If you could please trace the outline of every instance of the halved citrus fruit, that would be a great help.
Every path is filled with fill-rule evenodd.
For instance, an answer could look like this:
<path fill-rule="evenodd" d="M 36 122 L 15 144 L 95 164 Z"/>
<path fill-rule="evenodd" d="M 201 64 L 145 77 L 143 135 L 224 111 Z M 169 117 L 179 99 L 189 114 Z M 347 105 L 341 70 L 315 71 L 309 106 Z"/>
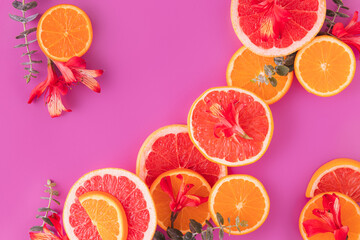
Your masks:
<path fill-rule="evenodd" d="M 231 18 L 233 27 L 238 37 L 243 44 L 256 54 L 269 57 L 278 56 L 283 56 L 291 54 L 301 48 L 315 37 L 323 25 L 326 14 L 326 0 L 300 0 L 302 1 L 286 0 L 279 1 L 273 0 L 232 0 L 231 5 Z"/>
<path fill-rule="evenodd" d="M 336 159 L 329 162 L 320 167 L 313 175 L 308 185 L 306 192 L 306 197 L 311 198 L 321 193 L 328 192 L 339 192 L 349 196 L 357 202 L 360 202 L 360 162 L 352 159 L 340 158 L 342 159 Z"/>
<path fill-rule="evenodd" d="M 187 169 L 175 169 L 166 172 L 162 174 L 155 180 L 151 186 L 150 191 L 154 200 L 157 212 L 158 220 L 158 224 L 161 228 L 165 230 L 172 225 L 170 220 L 171 214 L 170 203 L 171 199 L 169 195 L 162 190 L 160 183 L 163 178 L 169 176 L 172 184 L 174 196 L 176 199 L 182 182 L 177 176 L 182 175 L 184 183 L 187 184 L 192 184 L 194 185 L 186 195 L 195 195 L 201 197 L 208 197 L 210 192 L 211 188 L 208 182 L 199 174 L 191 170 Z M 184 233 L 189 230 L 189 225 L 190 219 L 193 219 L 200 223 L 204 225 L 206 220 L 210 219 L 210 214 L 208 208 L 208 202 L 205 202 L 196 207 L 185 207 L 181 209 L 174 223 L 174 228 L 178 229 Z"/>
<path fill-rule="evenodd" d="M 145 240 L 152 239 L 156 228 L 156 213 L 154 204 L 148 188 L 141 179 L 134 174 L 122 169 L 110 168 L 106 168 L 90 172 L 81 177 L 72 187 L 69 192 L 64 205 L 63 214 L 63 221 L 65 230 L 69 239 L 77 239 L 81 240 L 96 239 L 101 239 L 96 227 L 92 222 L 79 200 L 80 196 L 88 192 L 99 191 L 107 193 L 117 198 L 123 207 L 127 217 L 128 227 L 128 239 Z"/>
<path fill-rule="evenodd" d="M 127 218 L 123 208 L 119 200 L 110 194 L 104 192 L 96 191 L 92 191 L 84 194 L 79 197 L 79 201 L 81 205 L 85 210 L 90 218 L 92 222 L 96 227 L 102 240 L 126 240 L 127 238 L 128 229 Z"/>
<path fill-rule="evenodd" d="M 91 21 L 85 12 L 79 8 L 75 6 L 67 4 L 61 4 L 50 8 L 43 14 L 39 21 L 37 31 L 37 39 L 40 47 L 46 56 L 54 60 L 63 62 L 67 61 L 72 57 L 77 56 L 79 57 L 85 54 L 90 47 L 92 41 L 93 35 Z"/>
<path fill-rule="evenodd" d="M 169 170 L 180 168 L 184 168 L 192 170 L 200 174 L 208 181 L 211 186 L 220 178 L 227 175 L 227 167 L 209 161 L 201 154 L 191 141 L 188 133 L 188 129 L 186 125 L 170 125 L 159 129 L 152 133 L 144 142 L 138 154 L 136 171 L 138 176 L 149 186 L 151 186 L 152 182 L 161 174 Z"/>
<path fill-rule="evenodd" d="M 271 104 L 276 102 L 282 98 L 286 94 L 290 87 L 293 79 L 293 72 L 288 73 L 287 76 L 274 75 L 277 81 L 276 87 L 272 86 L 269 82 L 265 83 L 257 81 L 255 82 L 252 80 L 258 78 L 258 76 L 266 77 L 264 70 L 265 65 L 277 66 L 275 65 L 274 58 L 266 57 L 261 56 L 257 55 L 244 46 L 243 46 L 233 55 L 228 65 L 226 76 L 228 86 L 233 86 L 242 88 L 254 93 L 263 99 L 267 104 Z"/>
<path fill-rule="evenodd" d="M 240 166 L 249 164 L 258 160 L 266 151 L 271 141 L 273 130 L 273 121 L 270 109 L 264 101 L 254 94 L 246 90 L 233 87 L 220 87 L 210 89 L 204 92 L 193 104 L 190 110 L 188 118 L 188 124 L 190 137 L 194 144 L 205 157 L 211 161 L 229 166 Z"/>
<path fill-rule="evenodd" d="M 347 196 L 343 194 L 335 192 L 335 193 L 339 198 L 341 207 L 341 221 L 343 226 L 349 226 L 348 240 L 360 240 L 360 208 L 358 204 L 354 200 Z M 334 233 L 326 232 L 328 233 L 320 233 L 308 238 L 303 224 L 306 220 L 313 219 L 318 219 L 313 213 L 313 209 L 323 209 L 323 201 L 322 196 L 327 193 L 323 193 L 315 196 L 314 198 L 310 199 L 303 209 L 300 215 L 299 222 L 299 229 L 302 236 L 304 240 L 334 240 Z M 333 194 L 334 192 L 328 192 L 328 194 Z"/>
<path fill-rule="evenodd" d="M 356 66 L 356 60 L 352 49 L 345 43 L 333 37 L 327 36 L 321 36 L 316 38 L 309 44 L 299 51 L 296 56 L 294 64 L 295 72 L 297 78 L 303 87 L 309 92 L 319 96 L 326 97 L 332 96 L 337 94 L 344 90 L 351 82 L 354 77 Z"/>
<path fill-rule="evenodd" d="M 230 224 L 234 226 L 236 225 L 236 219 L 238 216 L 241 221 L 246 221 L 248 226 L 240 226 L 240 231 L 235 227 L 231 228 L 231 234 L 238 235 L 246 234 L 254 231 L 260 227 L 265 221 L 269 213 L 270 207 L 270 201 L 267 193 L 264 187 L 260 181 L 253 177 L 248 175 L 242 175 L 230 175 L 223 178 L 216 183 L 210 192 L 209 201 L 209 206 L 211 217 L 217 226 L 219 226 L 216 215 L 218 212 L 222 215 L 224 219 L 230 218 Z M 224 228 L 225 232 L 229 233 L 229 228 Z"/>

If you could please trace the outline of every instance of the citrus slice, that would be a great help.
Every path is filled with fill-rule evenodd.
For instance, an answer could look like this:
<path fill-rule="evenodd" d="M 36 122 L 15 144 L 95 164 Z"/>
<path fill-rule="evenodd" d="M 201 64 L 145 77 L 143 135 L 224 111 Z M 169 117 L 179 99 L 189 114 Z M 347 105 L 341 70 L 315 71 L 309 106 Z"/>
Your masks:
<path fill-rule="evenodd" d="M 227 175 L 227 167 L 209 161 L 200 153 L 191 141 L 188 133 L 188 129 L 186 125 L 170 125 L 159 129 L 151 134 L 144 142 L 139 152 L 137 160 L 137 175 L 149 186 L 151 186 L 152 182 L 161 174 L 169 170 L 180 168 L 190 169 L 200 174 L 208 181 L 211 186 L 220 178 Z"/>
<path fill-rule="evenodd" d="M 85 12 L 79 8 L 75 6 L 67 4 L 61 4 L 50 8 L 43 14 L 39 21 L 37 31 L 37 39 L 40 47 L 46 56 L 56 61 L 66 62 L 72 57 L 77 56 L 79 57 L 85 54 L 90 47 L 92 41 L 93 35 L 91 21 Z"/>
<path fill-rule="evenodd" d="M 162 174 L 155 180 L 151 186 L 150 191 L 154 200 L 158 218 L 158 224 L 161 228 L 165 230 L 171 226 L 171 222 L 170 218 L 171 214 L 170 203 L 171 199 L 167 193 L 163 191 L 160 185 L 161 180 L 165 177 L 169 176 L 172 184 L 174 196 L 176 198 L 178 194 L 182 181 L 176 175 L 182 175 L 185 184 L 192 184 L 194 185 L 187 194 L 191 195 L 195 195 L 201 197 L 208 197 L 210 192 L 211 188 L 207 181 L 199 174 L 191 170 L 187 169 L 175 169 L 166 172 Z M 181 209 L 174 223 L 174 228 L 178 229 L 184 233 L 189 230 L 189 225 L 190 219 L 193 219 L 200 223 L 204 225 L 206 220 L 210 219 L 210 214 L 208 208 L 208 203 L 207 201 L 196 207 L 185 207 Z"/>
<path fill-rule="evenodd" d="M 210 89 L 204 92 L 193 104 L 190 110 L 188 118 L 188 124 L 190 137 L 194 144 L 205 157 L 211 161 L 229 166 L 240 166 L 249 164 L 258 160 L 266 151 L 271 141 L 273 130 L 273 121 L 270 109 L 264 101 L 251 92 L 239 88 L 231 87 L 220 87 Z"/>
<path fill-rule="evenodd" d="M 87 240 L 90 239 L 101 239 L 96 227 L 92 222 L 79 200 L 80 196 L 88 192 L 99 191 L 107 193 L 117 198 L 123 207 L 127 217 L 128 227 L 128 239 L 145 240 L 152 239 L 156 228 L 156 213 L 154 203 L 150 194 L 149 190 L 142 180 L 134 174 L 122 169 L 110 168 L 106 168 L 90 172 L 81 177 L 72 187 L 69 192 L 64 205 L 63 214 L 63 221 L 65 230 L 69 239 Z"/>
<path fill-rule="evenodd" d="M 231 228 L 231 234 L 238 235 L 243 235 L 254 231 L 260 227 L 265 221 L 269 213 L 270 207 L 270 201 L 267 193 L 264 187 L 260 181 L 253 177 L 248 175 L 229 175 L 218 181 L 211 190 L 209 198 L 209 206 L 211 217 L 217 226 L 219 226 L 216 215 L 218 212 L 222 215 L 224 219 L 230 218 L 230 225 L 235 226 L 236 224 L 236 219 L 238 216 L 240 220 L 247 222 L 247 226 L 239 226 L 240 232 L 236 227 Z M 224 228 L 225 232 L 229 233 L 229 228 Z"/>
<path fill-rule="evenodd" d="M 79 201 L 81 205 L 85 210 L 90 218 L 92 222 L 96 227 L 102 240 L 126 240 L 127 238 L 128 227 L 127 220 L 124 210 L 121 204 L 118 199 L 108 193 L 97 191 L 92 192 L 88 192 L 84 194 L 79 197 Z"/>
<path fill-rule="evenodd" d="M 277 66 L 276 65 L 273 58 L 260 56 L 253 53 L 247 48 L 243 46 L 233 55 L 228 65 L 226 76 L 228 86 L 233 86 L 242 88 L 254 93 L 260 97 L 268 104 L 274 103 L 282 98 L 286 94 L 290 87 L 292 83 L 293 77 L 293 72 L 288 73 L 287 76 L 280 76 L 276 74 L 274 76 L 277 81 L 276 87 L 272 86 L 269 82 L 266 83 L 258 81 L 254 81 L 253 79 L 258 79 L 258 76 L 266 77 L 264 70 L 265 65 Z"/>
<path fill-rule="evenodd" d="M 238 37 L 243 44 L 256 54 L 269 57 L 278 56 L 283 56 L 291 54 L 301 48 L 315 37 L 323 25 L 326 13 L 326 0 L 304 0 L 300 1 L 288 0 L 277 1 L 271 0 L 232 0 L 231 5 L 231 18 L 233 27 Z"/>
<path fill-rule="evenodd" d="M 327 36 L 321 36 L 316 38 L 309 44 L 299 51 L 296 56 L 294 65 L 297 78 L 303 87 L 309 92 L 319 96 L 326 97 L 332 96 L 337 94 L 344 90 L 351 82 L 354 76 L 356 67 L 356 62 L 354 54 L 351 48 L 343 42 L 333 37 Z"/>
<path fill-rule="evenodd" d="M 349 226 L 348 240 L 360 240 L 360 208 L 358 204 L 353 200 L 349 197 L 343 194 L 335 192 L 335 194 L 339 197 L 341 209 L 341 221 L 343 226 Z M 323 201 L 322 196 L 326 193 L 320 194 L 309 200 L 303 209 L 300 215 L 299 222 L 299 227 L 301 235 L 304 240 L 334 240 L 334 233 L 326 232 L 328 233 L 320 233 L 308 238 L 303 225 L 303 222 L 310 219 L 318 219 L 313 213 L 313 209 L 323 209 Z M 333 194 L 333 192 L 329 192 L 328 194 Z"/>
<path fill-rule="evenodd" d="M 349 196 L 357 202 L 360 202 L 360 162 L 355 160 L 342 158 L 340 159 L 336 159 L 329 162 L 320 167 L 313 175 L 308 185 L 306 192 L 306 197 L 311 198 L 321 193 L 328 192 L 339 192 Z"/>

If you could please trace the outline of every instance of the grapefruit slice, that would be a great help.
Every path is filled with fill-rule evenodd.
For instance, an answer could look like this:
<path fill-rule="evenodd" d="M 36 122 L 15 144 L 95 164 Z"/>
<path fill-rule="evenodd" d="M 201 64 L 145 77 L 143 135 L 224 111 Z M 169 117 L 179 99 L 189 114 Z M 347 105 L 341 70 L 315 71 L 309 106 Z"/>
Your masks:
<path fill-rule="evenodd" d="M 266 151 L 271 141 L 273 130 L 273 121 L 270 109 L 264 101 L 251 92 L 239 88 L 231 87 L 221 87 L 210 89 L 204 92 L 193 104 L 190 110 L 188 118 L 188 124 L 190 137 L 194 144 L 205 157 L 211 161 L 232 167 L 246 165 L 257 161 Z"/>
<path fill-rule="evenodd" d="M 201 154 L 191 141 L 188 133 L 188 129 L 186 125 L 170 125 L 159 129 L 151 134 L 144 142 L 139 152 L 137 160 L 137 175 L 150 187 L 154 180 L 161 174 L 169 170 L 183 168 L 192 170 L 200 174 L 208 181 L 211 186 L 220 178 L 227 175 L 227 167 L 209 161 Z"/>
<path fill-rule="evenodd" d="M 233 86 L 242 88 L 250 91 L 256 94 L 264 100 L 267 104 L 271 104 L 276 102 L 282 98 L 288 91 L 292 83 L 294 73 L 292 71 L 285 76 L 274 75 L 277 80 L 276 88 L 269 83 L 262 83 L 258 81 L 254 82 L 253 79 L 258 79 L 259 75 L 260 76 L 266 77 L 264 70 L 265 65 L 276 66 L 274 58 L 260 56 L 253 53 L 247 48 L 243 46 L 234 54 L 230 61 L 228 65 L 226 76 L 228 86 Z"/>
<path fill-rule="evenodd" d="M 342 193 L 349 196 L 356 201 L 360 203 L 360 162 L 352 159 L 340 158 L 341 159 L 336 159 L 329 162 L 320 167 L 313 175 L 308 185 L 306 192 L 306 197 L 311 198 L 321 193 L 333 191 Z"/>
<path fill-rule="evenodd" d="M 69 192 L 64 205 L 63 218 L 64 228 L 69 239 L 77 239 L 82 240 L 95 239 L 102 240 L 95 226 L 79 201 L 79 197 L 87 192 L 98 191 L 107 193 L 117 198 L 123 207 L 127 217 L 128 227 L 128 239 L 144 240 L 152 239 L 156 228 L 156 213 L 154 203 L 150 194 L 149 190 L 142 180 L 134 174 L 122 169 L 110 168 L 106 168 L 93 171 L 82 176 L 72 187 Z"/>
<path fill-rule="evenodd" d="M 289 0 L 232 0 L 231 5 L 231 18 L 233 27 L 238 37 L 243 44 L 256 54 L 269 57 L 288 55 L 298 50 L 311 41 L 317 34 L 323 25 L 326 14 L 326 0 L 303 0 L 299 1 Z"/>
<path fill-rule="evenodd" d="M 91 220 L 96 227 L 102 239 L 103 240 L 127 240 L 127 235 L 128 229 L 127 218 L 123 208 L 119 200 L 110 194 L 104 192 L 96 191 L 88 192 L 80 196 L 79 199 L 81 205 L 86 211 Z"/>
<path fill-rule="evenodd" d="M 334 193 L 339 197 L 341 208 L 341 221 L 343 226 L 349 226 L 348 240 L 360 240 L 360 208 L 358 204 L 354 200 L 347 196 L 340 193 L 336 192 Z M 326 232 L 328 233 L 320 233 L 311 237 L 307 237 L 303 222 L 310 219 L 318 219 L 313 213 L 313 209 L 324 209 L 322 196 L 327 193 L 323 193 L 316 196 L 307 202 L 300 215 L 299 222 L 299 229 L 302 236 L 304 240 L 334 240 L 334 233 Z M 334 192 L 329 192 L 326 194 L 333 194 Z"/>

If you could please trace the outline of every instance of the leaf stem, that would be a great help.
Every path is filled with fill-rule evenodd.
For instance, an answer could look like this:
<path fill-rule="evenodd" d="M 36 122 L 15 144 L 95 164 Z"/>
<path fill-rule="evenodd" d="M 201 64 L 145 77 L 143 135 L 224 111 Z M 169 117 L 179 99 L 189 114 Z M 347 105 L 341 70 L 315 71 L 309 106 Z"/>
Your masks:
<path fill-rule="evenodd" d="M 172 212 L 171 215 L 171 219 L 170 217 L 171 223 L 171 228 L 174 228 L 174 223 L 179 213 L 180 212 Z"/>
<path fill-rule="evenodd" d="M 29 83 L 31 78 L 31 76 L 33 69 L 31 54 L 29 54 L 30 52 L 30 50 L 28 42 L 28 37 L 26 33 L 24 36 L 26 47 L 27 53 L 30 65 L 29 66 L 29 75 L 27 75 L 26 80 L 27 83 Z M 24 31 L 28 30 L 26 28 L 26 24 L 28 23 L 24 22 L 23 23 L 22 22 Z M 25 19 L 25 11 L 22 10 L 22 15 Z M 23 7 L 25 4 L 25 0 L 22 0 Z"/>
<path fill-rule="evenodd" d="M 50 188 L 49 195 L 50 195 L 48 200 L 48 204 L 47 208 L 50 209 L 51 203 L 53 199 L 52 196 L 53 198 L 53 189 L 51 185 L 52 184 L 48 184 L 49 190 Z M 45 213 L 44 219 L 45 218 L 47 218 L 49 213 L 49 211 L 48 209 Z M 43 227 L 45 225 L 45 221 L 43 219 L 43 222 L 41 226 Z"/>
<path fill-rule="evenodd" d="M 338 12 L 340 11 L 341 7 L 342 6 L 338 4 L 338 7 L 331 22 L 329 27 L 327 31 L 328 34 L 330 34 L 330 32 L 335 24 L 336 17 L 338 16 Z"/>

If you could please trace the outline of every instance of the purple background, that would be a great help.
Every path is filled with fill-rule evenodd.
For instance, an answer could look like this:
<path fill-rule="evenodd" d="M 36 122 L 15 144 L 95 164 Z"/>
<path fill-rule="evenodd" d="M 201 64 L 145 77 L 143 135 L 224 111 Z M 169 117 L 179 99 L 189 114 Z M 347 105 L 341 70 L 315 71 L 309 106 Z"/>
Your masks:
<path fill-rule="evenodd" d="M 86 0 L 68 1 L 40 1 L 40 6 L 34 11 L 43 13 L 47 8 L 59 3 L 73 3 L 86 11 L 92 20 L 94 32 L 93 46 L 85 56 L 89 68 L 101 68 L 105 70 L 104 76 L 98 79 L 102 88 L 101 94 L 97 94 L 82 86 L 75 87 L 64 99 L 64 104 L 74 111 L 54 120 L 50 118 L 42 98 L 32 105 L 27 104 L 30 90 L 46 77 L 45 64 L 38 66 L 42 73 L 27 86 L 23 77 L 25 72 L 20 64 L 22 49 L 13 49 L 15 45 L 23 42 L 13 38 L 21 31 L 22 25 L 9 19 L 8 13 L 19 13 L 11 7 L 10 1 L 1 1 L 0 16 L 0 66 L 1 70 L 0 119 L 0 214 L 1 239 L 27 239 L 29 227 L 40 223 L 35 217 L 38 208 L 48 203 L 39 196 L 46 196 L 43 185 L 49 177 L 58 183 L 58 189 L 61 193 L 59 199 L 63 204 L 69 188 L 81 176 L 91 170 L 107 167 L 117 167 L 135 171 L 135 164 L 138 151 L 145 138 L 153 131 L 162 126 L 177 123 L 185 124 L 191 103 L 207 88 L 225 85 L 225 70 L 232 55 L 241 45 L 232 28 L 230 20 L 230 0 L 190 0 L 174 1 L 164 0 L 150 1 L 146 0 L 134 1 L 92 1 Z M 253 175 L 263 182 L 270 196 L 271 206 L 269 217 L 261 228 L 245 236 L 228 238 L 253 240 L 258 239 L 301 240 L 298 230 L 298 217 L 307 200 L 304 195 L 307 184 L 313 172 L 324 163 L 335 158 L 344 157 L 360 159 L 359 145 L 360 125 L 360 76 L 358 70 L 355 78 L 349 87 L 339 95 L 329 98 L 321 98 L 306 92 L 296 80 L 285 97 L 271 106 L 275 123 L 274 137 L 267 152 L 257 163 L 244 167 L 231 169 L 229 173 L 244 173 Z M 360 9 L 359 0 L 345 0 L 346 4 L 354 9 Z M 40 52 L 37 56 L 44 59 Z"/>

